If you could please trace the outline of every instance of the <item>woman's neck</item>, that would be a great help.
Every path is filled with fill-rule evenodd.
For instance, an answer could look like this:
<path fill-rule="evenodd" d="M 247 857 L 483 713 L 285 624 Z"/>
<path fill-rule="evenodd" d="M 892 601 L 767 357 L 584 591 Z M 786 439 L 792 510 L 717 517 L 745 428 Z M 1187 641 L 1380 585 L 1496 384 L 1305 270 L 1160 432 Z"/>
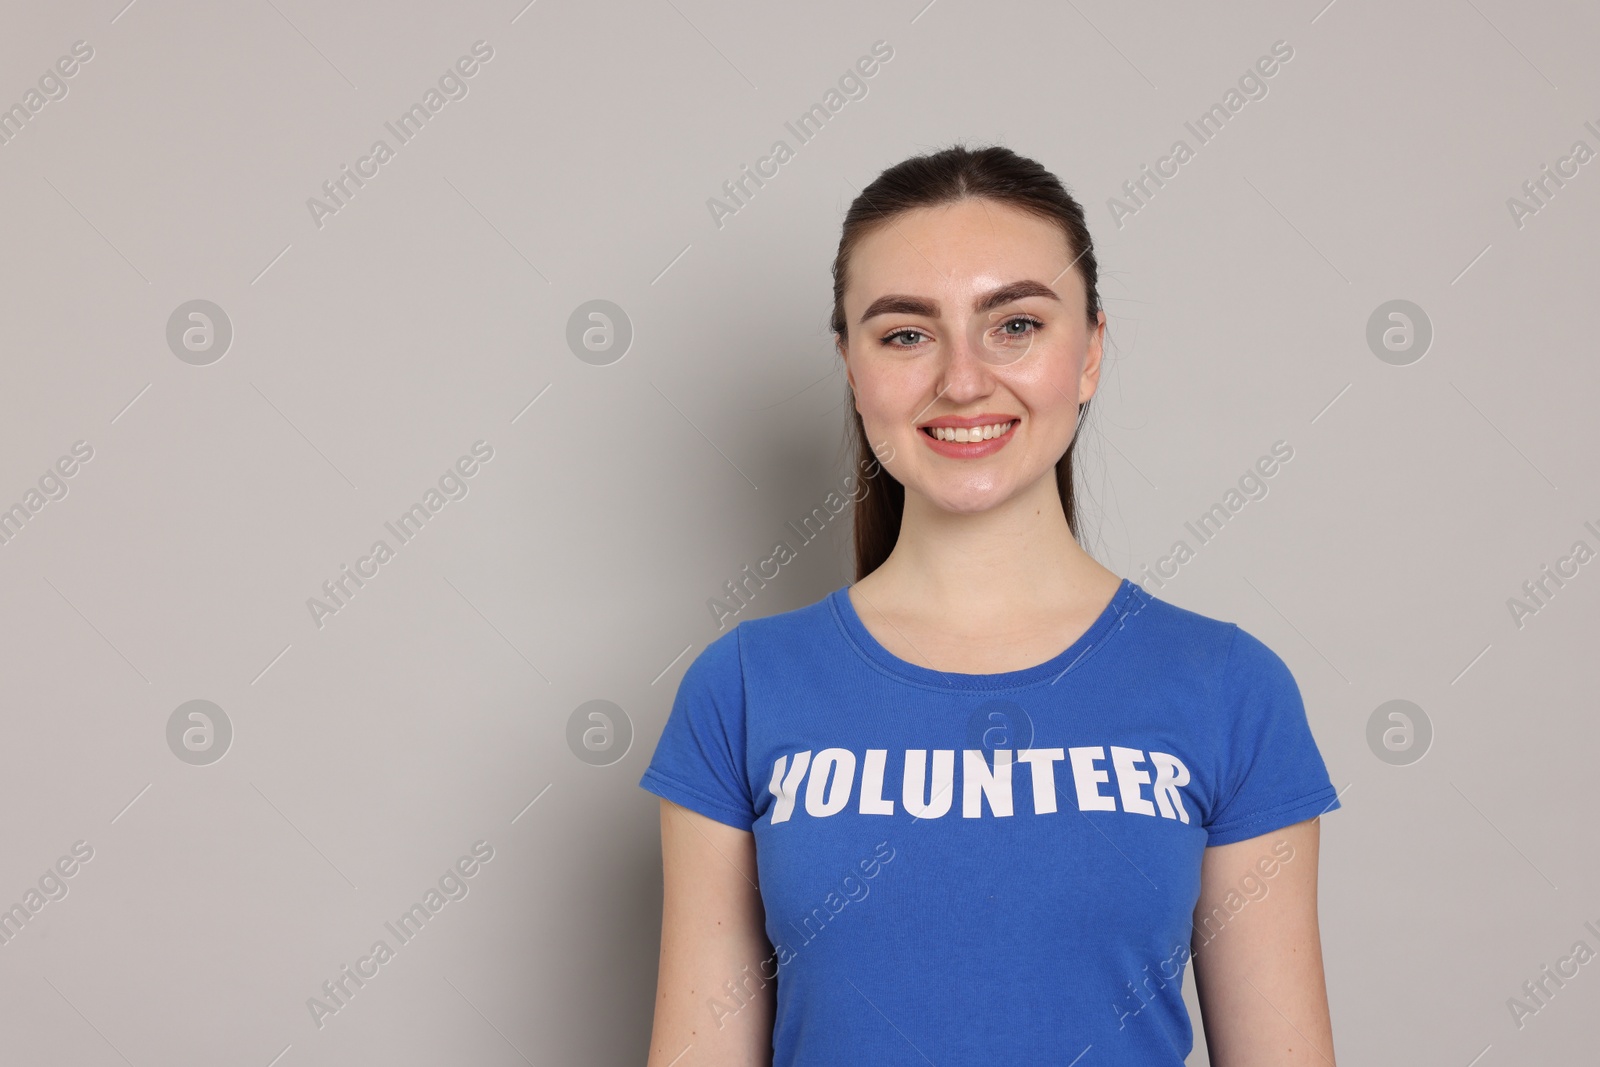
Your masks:
<path fill-rule="evenodd" d="M 861 583 L 874 601 L 915 612 L 960 619 L 960 628 L 1008 617 L 1013 612 L 1051 611 L 1083 601 L 1104 605 L 1121 580 L 1089 556 L 1071 535 L 1051 473 L 1030 491 L 983 512 L 960 514 L 944 510 L 908 491 L 897 543 L 887 560 Z"/>

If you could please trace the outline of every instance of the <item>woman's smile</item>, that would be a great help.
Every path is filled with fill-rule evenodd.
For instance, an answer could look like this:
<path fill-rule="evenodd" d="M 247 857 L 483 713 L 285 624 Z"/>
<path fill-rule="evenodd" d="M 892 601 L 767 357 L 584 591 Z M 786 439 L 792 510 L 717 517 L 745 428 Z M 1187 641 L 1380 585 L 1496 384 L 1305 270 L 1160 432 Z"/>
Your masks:
<path fill-rule="evenodd" d="M 919 426 L 919 436 L 935 454 L 951 458 L 964 459 L 979 458 L 997 453 L 1012 439 L 1021 418 L 1014 416 L 987 413 L 976 416 L 963 418 L 947 416 L 932 420 Z"/>

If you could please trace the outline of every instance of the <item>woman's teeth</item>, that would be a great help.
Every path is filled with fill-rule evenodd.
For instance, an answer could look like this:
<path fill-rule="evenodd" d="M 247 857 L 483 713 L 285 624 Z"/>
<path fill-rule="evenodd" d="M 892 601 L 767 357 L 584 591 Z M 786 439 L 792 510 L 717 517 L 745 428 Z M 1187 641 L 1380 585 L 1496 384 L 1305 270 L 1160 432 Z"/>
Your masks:
<path fill-rule="evenodd" d="M 929 427 L 925 428 L 929 434 L 939 440 L 955 442 L 972 442 L 988 440 L 1004 434 L 1014 425 L 1015 419 L 1001 423 L 969 428 Z"/>

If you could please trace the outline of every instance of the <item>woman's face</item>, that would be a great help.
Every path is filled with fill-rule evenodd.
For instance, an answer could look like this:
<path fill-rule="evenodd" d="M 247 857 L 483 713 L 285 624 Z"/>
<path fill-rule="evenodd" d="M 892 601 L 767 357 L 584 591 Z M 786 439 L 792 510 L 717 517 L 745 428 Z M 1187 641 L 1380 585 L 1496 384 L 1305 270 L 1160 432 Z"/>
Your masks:
<path fill-rule="evenodd" d="M 996 201 L 971 198 L 901 214 L 860 241 L 851 256 L 844 304 L 849 340 L 840 350 L 871 447 L 891 457 L 883 464 L 902 485 L 949 512 L 980 512 L 1021 494 L 1047 475 L 1054 494 L 1054 466 L 1072 441 L 1080 405 L 1092 396 L 1098 383 L 1105 317 L 1102 311 L 1092 329 L 1086 319 L 1086 292 L 1061 226 Z"/>

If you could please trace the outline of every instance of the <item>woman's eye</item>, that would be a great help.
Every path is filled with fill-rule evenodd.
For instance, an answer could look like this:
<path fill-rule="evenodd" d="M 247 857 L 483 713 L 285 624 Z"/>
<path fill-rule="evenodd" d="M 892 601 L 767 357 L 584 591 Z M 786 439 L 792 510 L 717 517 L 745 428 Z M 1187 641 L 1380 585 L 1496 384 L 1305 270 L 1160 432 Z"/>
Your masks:
<path fill-rule="evenodd" d="M 1003 323 L 1001 329 L 1009 336 L 1024 336 L 1042 327 L 1043 323 L 1036 319 L 1026 316 L 1020 316 Z M 1023 327 L 1013 331 L 1012 327 Z"/>
<path fill-rule="evenodd" d="M 1027 338 L 1042 328 L 1043 322 L 1030 316 L 1017 316 L 1001 324 L 998 329 L 1003 338 Z M 880 342 L 889 347 L 913 347 L 928 339 L 924 331 L 912 328 L 902 328 L 885 335 Z"/>
<path fill-rule="evenodd" d="M 906 328 L 887 334 L 882 341 L 892 347 L 908 347 L 920 342 L 916 339 L 919 339 L 925 336 L 920 330 Z M 894 343 L 896 338 L 904 337 L 909 335 L 914 339 L 903 345 Z"/>

